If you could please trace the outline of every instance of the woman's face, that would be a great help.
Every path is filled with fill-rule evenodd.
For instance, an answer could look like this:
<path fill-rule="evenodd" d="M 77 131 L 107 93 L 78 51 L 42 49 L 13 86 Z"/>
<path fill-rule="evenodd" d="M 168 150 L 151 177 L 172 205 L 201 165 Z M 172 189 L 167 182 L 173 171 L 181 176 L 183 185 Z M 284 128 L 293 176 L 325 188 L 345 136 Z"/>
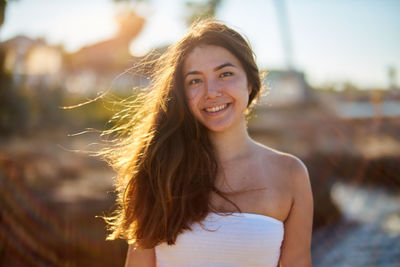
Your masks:
<path fill-rule="evenodd" d="M 227 130 L 238 123 L 244 120 L 244 112 L 247 107 L 250 91 L 245 71 L 241 63 L 233 54 L 223 47 L 211 45 L 203 45 L 195 48 L 187 57 L 183 65 L 184 86 L 189 108 L 194 116 L 205 126 L 211 131 L 218 132 Z"/>

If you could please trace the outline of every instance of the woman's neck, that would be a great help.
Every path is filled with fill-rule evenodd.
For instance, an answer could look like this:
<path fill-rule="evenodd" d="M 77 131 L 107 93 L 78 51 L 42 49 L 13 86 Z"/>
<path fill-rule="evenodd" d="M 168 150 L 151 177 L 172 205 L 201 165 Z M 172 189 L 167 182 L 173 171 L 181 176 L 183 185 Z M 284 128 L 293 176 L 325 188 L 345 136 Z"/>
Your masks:
<path fill-rule="evenodd" d="M 247 130 L 245 119 L 233 127 L 225 131 L 221 132 L 210 132 L 210 138 L 215 148 L 219 161 L 224 162 L 230 161 L 247 155 L 250 151 L 252 147 L 253 141 L 249 136 Z"/>

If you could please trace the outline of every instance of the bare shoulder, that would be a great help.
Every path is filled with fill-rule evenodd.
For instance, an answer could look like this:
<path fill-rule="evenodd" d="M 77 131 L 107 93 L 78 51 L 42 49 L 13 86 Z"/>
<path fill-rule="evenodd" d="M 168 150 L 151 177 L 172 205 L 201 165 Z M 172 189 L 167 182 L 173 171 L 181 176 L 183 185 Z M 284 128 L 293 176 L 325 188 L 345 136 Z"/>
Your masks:
<path fill-rule="evenodd" d="M 255 142 L 256 156 L 262 166 L 263 177 L 266 187 L 272 189 L 267 191 L 266 200 L 264 203 L 268 203 L 266 209 L 267 213 L 271 214 L 275 217 L 286 223 L 292 218 L 291 221 L 296 221 L 296 213 L 303 215 L 309 220 L 312 216 L 313 203 L 310 180 L 306 166 L 299 158 L 291 154 L 280 151 L 257 143 Z"/>
<path fill-rule="evenodd" d="M 289 167 L 291 171 L 300 172 L 307 172 L 307 169 L 304 163 L 297 157 L 289 153 L 283 152 L 261 144 L 255 142 L 256 149 L 258 150 L 258 154 L 264 159 L 272 161 L 274 165 L 279 164 L 276 166 L 286 169 Z"/>
<path fill-rule="evenodd" d="M 297 156 L 268 147 L 261 144 L 256 143 L 257 146 L 262 159 L 265 163 L 269 165 L 269 168 L 274 170 L 274 172 L 277 176 L 276 178 L 280 180 L 286 184 L 286 185 L 291 187 L 292 195 L 296 194 L 301 193 L 302 190 L 306 190 L 303 185 L 309 185 L 310 181 L 308 171 L 306 165 Z"/>

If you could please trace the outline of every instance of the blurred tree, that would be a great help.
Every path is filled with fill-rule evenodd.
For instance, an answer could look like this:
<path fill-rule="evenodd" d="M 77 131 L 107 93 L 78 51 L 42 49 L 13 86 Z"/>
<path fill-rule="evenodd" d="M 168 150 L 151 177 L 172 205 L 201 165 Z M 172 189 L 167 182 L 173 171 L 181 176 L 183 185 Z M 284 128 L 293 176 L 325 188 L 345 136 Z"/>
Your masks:
<path fill-rule="evenodd" d="M 5 52 L 3 48 L 0 48 L 0 136 L 8 135 L 14 132 L 18 131 L 22 132 L 26 126 L 27 119 L 28 115 L 27 106 L 27 102 L 25 98 L 14 88 L 12 80 L 12 74 L 5 71 L 4 66 L 5 56 Z M 5 11 L 7 6 L 7 2 L 9 2 L 12 0 L 0 0 L 0 29 L 4 23 L 5 19 Z"/>
<path fill-rule="evenodd" d="M 397 88 L 396 84 L 397 76 L 396 68 L 393 66 L 388 66 L 387 71 L 389 82 L 389 90 L 392 90 Z"/>
<path fill-rule="evenodd" d="M 185 18 L 185 24 L 190 25 L 194 22 L 200 19 L 208 18 L 212 18 L 215 17 L 217 9 L 223 1 L 221 0 L 210 0 L 200 1 L 190 0 L 185 2 L 186 8 L 188 12 Z M 134 3 L 147 2 L 151 2 L 151 0 L 112 0 L 117 3 L 128 2 Z"/>
<path fill-rule="evenodd" d="M 5 11 L 7 4 L 7 0 L 0 0 L 0 28 L 3 24 L 5 19 Z"/>
<path fill-rule="evenodd" d="M 20 91 L 15 88 L 12 81 L 12 74 L 4 70 L 5 53 L 4 49 L 0 48 L 0 136 L 4 136 L 9 135 L 15 132 L 24 132 L 25 128 L 26 128 L 29 115 L 28 110 L 28 103 L 26 98 L 21 95 Z"/>
<path fill-rule="evenodd" d="M 185 19 L 186 24 L 189 25 L 198 20 L 208 18 L 214 18 L 216 14 L 217 8 L 219 7 L 222 2 L 222 0 L 207 0 L 202 2 L 196 1 L 188 1 L 187 0 L 186 5 L 188 12 L 188 14 Z"/>
<path fill-rule="evenodd" d="M 7 2 L 6 0 L 0 0 L 0 28 L 3 25 L 5 16 L 5 10 Z"/>
<path fill-rule="evenodd" d="M 144 2 L 149 2 L 149 0 L 113 0 L 113 2 L 118 3 L 134 3 L 132 4 Z"/>

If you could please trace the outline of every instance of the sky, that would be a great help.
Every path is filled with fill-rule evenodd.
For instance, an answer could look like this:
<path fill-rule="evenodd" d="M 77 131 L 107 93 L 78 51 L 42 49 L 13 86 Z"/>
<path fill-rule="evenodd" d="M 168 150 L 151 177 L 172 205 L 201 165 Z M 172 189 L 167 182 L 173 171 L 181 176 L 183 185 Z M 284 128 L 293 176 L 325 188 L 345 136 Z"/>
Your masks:
<path fill-rule="evenodd" d="M 292 49 L 292 64 L 295 69 L 305 73 L 307 81 L 314 87 L 350 82 L 363 89 L 378 88 L 387 88 L 389 84 L 388 68 L 393 67 L 397 72 L 396 84 L 400 86 L 400 0 L 285 0 L 290 42 Z M 42 37 L 51 44 L 62 44 L 67 51 L 75 51 L 84 46 L 112 37 L 118 29 L 114 19 L 121 7 L 110 0 L 71 0 L 67 1 L 57 0 L 15 0 L 8 3 L 5 22 L 0 31 L 0 42 L 21 34 L 34 38 Z M 260 69 L 277 70 L 286 68 L 285 52 L 277 12 L 276 0 L 223 0 L 216 17 L 246 36 L 253 48 Z M 132 54 L 140 55 L 155 47 L 170 44 L 180 38 L 185 32 L 184 18 L 186 13 L 185 0 L 150 0 L 137 6 L 137 12 L 148 19 L 139 37 L 131 43 Z"/>

